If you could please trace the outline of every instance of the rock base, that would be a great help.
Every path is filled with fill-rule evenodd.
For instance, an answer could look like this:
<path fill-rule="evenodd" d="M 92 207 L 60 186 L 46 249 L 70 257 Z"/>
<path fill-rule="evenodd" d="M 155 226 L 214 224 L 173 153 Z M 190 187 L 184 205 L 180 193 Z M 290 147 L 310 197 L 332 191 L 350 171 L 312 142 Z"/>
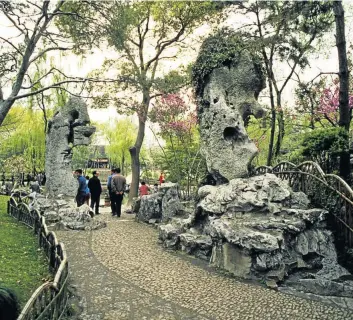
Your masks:
<path fill-rule="evenodd" d="M 78 208 L 71 198 L 61 199 L 51 199 L 37 194 L 35 196 L 30 204 L 30 209 L 36 209 L 43 214 L 49 229 L 58 230 L 63 230 L 67 229 L 76 230 L 97 230 L 106 227 L 106 222 L 94 220 L 94 212 L 86 203 Z"/>
<path fill-rule="evenodd" d="M 271 173 L 247 179 L 233 179 L 227 185 L 201 187 L 198 193 L 199 201 L 194 212 L 186 219 L 175 217 L 170 218 L 168 224 L 159 225 L 159 238 L 164 247 L 183 251 L 209 261 L 212 265 L 227 271 L 233 275 L 245 279 L 260 280 L 271 288 L 276 289 L 281 286 L 289 287 L 294 290 L 327 297 L 340 297 L 345 301 L 341 304 L 349 304 L 347 299 L 353 298 L 353 279 L 348 271 L 338 264 L 333 236 L 326 223 L 329 212 L 325 210 L 311 207 L 307 196 L 300 192 L 295 192 L 283 181 Z"/>

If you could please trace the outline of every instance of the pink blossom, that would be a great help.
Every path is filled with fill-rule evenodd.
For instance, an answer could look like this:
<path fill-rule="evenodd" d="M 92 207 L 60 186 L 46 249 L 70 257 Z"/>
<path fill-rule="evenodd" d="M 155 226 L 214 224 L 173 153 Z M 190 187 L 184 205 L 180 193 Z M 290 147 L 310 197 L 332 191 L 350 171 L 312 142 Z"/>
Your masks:
<path fill-rule="evenodd" d="M 323 115 L 328 118 L 332 121 L 336 123 L 338 122 L 339 112 L 338 114 L 339 106 L 339 79 L 334 79 L 329 87 L 323 89 L 320 97 L 320 101 L 318 111 L 319 114 Z M 353 97 L 351 94 L 349 97 L 349 107 L 352 108 L 353 106 Z"/>

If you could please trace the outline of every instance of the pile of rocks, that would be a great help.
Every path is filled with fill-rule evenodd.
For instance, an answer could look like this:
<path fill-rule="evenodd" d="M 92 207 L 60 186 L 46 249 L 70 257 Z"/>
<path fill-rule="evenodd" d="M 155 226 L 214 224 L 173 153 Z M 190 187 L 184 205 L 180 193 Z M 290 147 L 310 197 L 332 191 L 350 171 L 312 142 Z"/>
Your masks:
<path fill-rule="evenodd" d="M 33 197 L 32 193 L 32 201 L 30 204 L 30 209 L 36 209 L 42 213 L 46 220 L 48 227 L 53 230 L 63 229 L 82 230 L 94 230 L 106 227 L 106 222 L 93 219 L 94 214 L 91 208 L 85 204 L 79 207 L 77 207 L 73 200 L 66 200 L 59 197 L 55 199 L 48 198 L 37 194 Z"/>
<path fill-rule="evenodd" d="M 189 214 L 187 206 L 183 205 L 179 197 L 178 184 L 176 183 L 163 183 L 160 187 L 157 193 L 152 194 L 144 196 L 135 200 L 133 207 L 133 212 L 136 213 L 136 219 L 139 221 L 145 222 L 153 224 L 157 224 L 161 222 L 165 223 L 169 221 L 172 217 L 187 217 Z"/>
<path fill-rule="evenodd" d="M 279 284 L 284 291 L 289 287 L 297 292 L 303 291 L 313 295 L 338 296 L 341 304 L 353 306 L 353 278 L 347 270 L 338 264 L 333 235 L 328 229 L 326 223 L 328 212 L 322 209 L 310 207 L 310 202 L 305 194 L 293 191 L 286 183 L 271 173 L 246 179 L 240 178 L 231 180 L 228 184 L 217 186 L 203 186 L 198 191 L 199 200 L 195 211 L 186 218 L 176 216 L 169 219 L 170 223 L 159 226 L 159 239 L 166 248 L 179 249 L 208 261 L 213 265 L 225 270 L 238 277 L 265 281 L 269 287 L 277 288 Z"/>

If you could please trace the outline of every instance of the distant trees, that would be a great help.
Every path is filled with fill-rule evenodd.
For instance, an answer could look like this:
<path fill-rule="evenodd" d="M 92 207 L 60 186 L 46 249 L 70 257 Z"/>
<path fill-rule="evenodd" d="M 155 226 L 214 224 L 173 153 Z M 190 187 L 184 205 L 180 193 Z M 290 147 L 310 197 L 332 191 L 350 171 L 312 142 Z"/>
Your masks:
<path fill-rule="evenodd" d="M 6 171 L 31 172 L 37 172 L 44 171 L 45 161 L 45 142 L 44 121 L 40 110 L 33 110 L 23 107 L 14 107 L 5 121 L 0 132 L 0 161 L 2 161 L 2 166 Z"/>
<path fill-rule="evenodd" d="M 71 2 L 64 5 L 72 12 L 78 12 L 76 16 L 63 16 L 60 21 L 60 29 L 71 36 L 76 44 L 85 43 L 90 43 L 91 47 L 105 45 L 116 50 L 116 58 L 105 61 L 104 70 L 97 71 L 101 73 L 108 72 L 124 78 L 124 81 L 112 83 L 103 87 L 95 86 L 94 90 L 103 92 L 95 104 L 102 106 L 108 102 L 117 106 L 122 112 L 135 113 L 139 119 L 136 139 L 130 148 L 132 179 L 129 200 L 137 195 L 140 170 L 140 154 L 145 134 L 145 128 L 151 101 L 160 94 L 175 91 L 185 84 L 186 78 L 175 72 L 166 73 L 161 67 L 165 61 L 172 61 L 177 57 L 179 50 L 186 46 L 188 38 L 196 28 L 204 23 L 215 11 L 216 3 L 205 1 L 200 2 L 194 1 L 176 2 L 170 1 L 146 2 Z M 131 98 L 131 94 L 138 97 L 137 101 Z M 124 94 L 120 94 L 123 90 Z"/>
<path fill-rule="evenodd" d="M 130 171 L 129 167 L 131 166 L 131 159 L 129 155 L 129 149 L 134 142 L 136 138 L 137 127 L 127 119 L 122 119 L 110 126 L 106 124 L 102 125 L 98 127 L 109 144 L 106 146 L 105 151 L 111 163 L 120 168 L 121 168 L 123 175 L 127 175 Z"/>

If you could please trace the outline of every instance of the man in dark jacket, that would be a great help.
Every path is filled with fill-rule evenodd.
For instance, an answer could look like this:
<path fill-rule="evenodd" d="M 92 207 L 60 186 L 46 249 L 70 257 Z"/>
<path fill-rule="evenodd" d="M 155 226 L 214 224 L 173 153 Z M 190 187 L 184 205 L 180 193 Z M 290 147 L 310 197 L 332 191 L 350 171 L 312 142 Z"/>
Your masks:
<path fill-rule="evenodd" d="M 102 192 L 102 188 L 101 183 L 98 177 L 99 176 L 99 172 L 95 171 L 93 171 L 93 177 L 89 179 L 88 186 L 89 190 L 90 188 L 91 198 L 91 207 L 93 210 L 95 205 L 95 214 L 97 215 L 99 214 L 99 210 L 100 196 Z"/>

